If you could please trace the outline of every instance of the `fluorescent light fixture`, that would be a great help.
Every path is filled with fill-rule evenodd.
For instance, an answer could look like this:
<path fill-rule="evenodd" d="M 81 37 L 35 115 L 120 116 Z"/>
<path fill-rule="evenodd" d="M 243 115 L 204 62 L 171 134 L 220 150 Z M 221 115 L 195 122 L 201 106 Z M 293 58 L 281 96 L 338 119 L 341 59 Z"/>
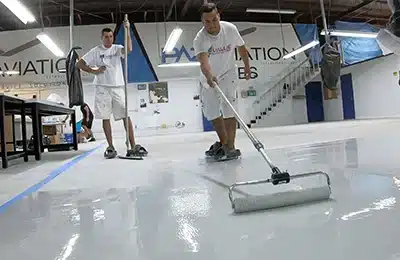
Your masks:
<path fill-rule="evenodd" d="M 187 63 L 178 63 L 162 64 L 158 65 L 158 67 L 187 67 L 200 66 L 200 63 L 198 62 L 189 62 Z"/>
<path fill-rule="evenodd" d="M 287 59 L 300 53 L 319 44 L 319 41 L 317 40 L 315 40 L 311 42 L 293 51 L 289 53 L 284 56 L 283 55 L 283 59 Z"/>
<path fill-rule="evenodd" d="M 19 71 L 11 70 L 7 70 L 9 71 L 5 71 L 4 73 L 10 75 L 15 75 L 19 74 Z"/>
<path fill-rule="evenodd" d="M 181 35 L 183 31 L 181 28 L 177 27 L 171 33 L 168 39 L 164 48 L 164 52 L 168 53 L 172 51 L 174 48 Z"/>
<path fill-rule="evenodd" d="M 64 55 L 64 54 L 61 50 L 54 42 L 49 36 L 42 32 L 35 37 L 38 39 L 55 55 L 58 57 L 63 57 Z"/>
<path fill-rule="evenodd" d="M 333 31 L 328 31 L 328 35 L 335 36 L 349 37 L 366 38 L 375 38 L 377 37 L 377 33 L 373 32 L 365 32 L 355 31 L 337 30 L 331 30 Z M 321 30 L 321 35 L 325 35 L 325 30 Z"/>
<path fill-rule="evenodd" d="M 31 23 L 36 21 L 35 18 L 31 12 L 22 4 L 17 0 L 0 0 L 1 4 L 2 3 L 21 20 L 24 24 Z"/>
<path fill-rule="evenodd" d="M 279 10 L 277 9 L 260 9 L 248 8 L 247 7 L 246 12 L 259 13 L 272 13 L 289 14 L 295 14 L 296 12 L 296 10 L 284 9 Z"/>

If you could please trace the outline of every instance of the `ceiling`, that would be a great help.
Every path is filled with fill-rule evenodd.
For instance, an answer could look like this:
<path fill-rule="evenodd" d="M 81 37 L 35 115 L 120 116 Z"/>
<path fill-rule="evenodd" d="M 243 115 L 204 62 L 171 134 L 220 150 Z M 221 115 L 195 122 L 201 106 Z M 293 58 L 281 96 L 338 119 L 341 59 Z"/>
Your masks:
<path fill-rule="evenodd" d="M 204 0 L 80 0 L 74 0 L 74 24 L 79 25 L 117 23 L 122 21 L 124 14 L 128 14 L 131 22 L 139 22 L 185 21 L 199 21 L 198 10 Z M 322 28 L 320 1 L 316 0 L 269 0 L 265 1 L 255 0 L 221 0 L 216 2 L 221 11 L 223 20 L 234 21 L 269 22 L 316 23 Z M 391 13 L 385 0 L 323 0 L 328 24 L 333 24 L 336 20 L 368 23 L 378 27 L 386 26 Z M 37 23 L 25 25 L 0 2 L 0 30 L 14 30 L 40 27 L 40 3 L 42 7 L 44 26 L 49 27 L 69 25 L 69 0 L 20 0 L 37 18 Z M 246 13 L 246 8 L 294 9 L 298 12 L 294 14 L 272 14 Z"/>

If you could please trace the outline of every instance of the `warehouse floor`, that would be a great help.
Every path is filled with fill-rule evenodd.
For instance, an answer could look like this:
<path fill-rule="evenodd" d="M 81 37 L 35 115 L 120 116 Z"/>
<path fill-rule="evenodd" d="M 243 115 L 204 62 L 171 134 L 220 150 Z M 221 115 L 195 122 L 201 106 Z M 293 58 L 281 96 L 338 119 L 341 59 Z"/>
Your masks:
<path fill-rule="evenodd" d="M 254 130 L 277 165 L 293 174 L 321 170 L 329 173 L 332 183 L 331 200 L 318 203 L 238 215 L 232 213 L 227 187 L 235 182 L 269 177 L 270 173 L 267 165 L 243 133 L 239 130 L 237 146 L 244 154 L 240 160 L 215 163 L 205 162 L 204 152 L 215 140 L 215 133 L 206 133 L 137 138 L 149 150 L 149 156 L 142 161 L 108 160 L 103 159 L 104 143 L 100 141 L 80 145 L 79 151 L 46 153 L 41 162 L 13 162 L 9 169 L 0 170 L 0 220 L 2 260 L 37 259 L 45 260 L 136 259 L 142 260 L 175 259 L 247 259 L 306 259 L 310 260 L 333 259 L 400 259 L 398 218 L 400 211 L 397 203 L 400 193 L 400 162 L 398 158 L 400 148 L 400 120 L 381 119 L 314 124 Z M 273 193 L 298 187 L 321 186 L 324 179 L 315 177 L 281 186 L 263 185 L 259 187 L 243 188 L 242 191 Z M 116 141 L 118 150 L 123 154 L 125 141 L 121 139 Z"/>

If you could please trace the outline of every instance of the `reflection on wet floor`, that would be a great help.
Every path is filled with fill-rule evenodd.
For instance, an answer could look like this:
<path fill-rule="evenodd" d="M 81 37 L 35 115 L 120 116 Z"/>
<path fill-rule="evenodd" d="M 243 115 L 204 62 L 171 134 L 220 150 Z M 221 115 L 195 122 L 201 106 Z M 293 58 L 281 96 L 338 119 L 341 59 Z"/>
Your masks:
<path fill-rule="evenodd" d="M 120 167 L 120 172 L 107 176 L 100 169 L 88 171 L 88 165 L 95 165 L 94 155 L 45 187 L 14 204 L 0 217 L 0 227 L 4 235 L 0 245 L 2 260 L 33 259 L 99 259 L 164 259 L 316 259 L 393 259 L 399 253 L 398 236 L 400 229 L 398 224 L 400 179 L 396 162 L 389 162 L 384 169 L 380 167 L 384 162 L 374 160 L 374 154 L 390 153 L 393 140 L 377 139 L 353 139 L 273 150 L 270 150 L 271 157 L 279 166 L 294 173 L 322 169 L 330 174 L 332 183 L 332 199 L 324 202 L 238 215 L 232 214 L 226 186 L 238 181 L 270 177 L 266 166 L 256 151 L 247 148 L 246 154 L 241 160 L 214 164 L 208 164 L 193 155 L 189 155 L 183 160 L 174 160 L 174 150 L 169 155 L 170 161 L 152 161 L 151 165 L 145 162 L 132 166 Z M 245 191 L 252 192 L 275 192 L 281 188 L 268 185 Z M 304 180 L 297 185 L 310 186 L 312 181 Z M 102 168 L 115 169 L 117 161 Z M 85 182 L 89 175 L 92 180 L 92 188 Z M 103 185 L 96 186 L 96 182 L 108 183 L 108 188 Z M 62 183 L 68 183 L 69 188 L 62 189 Z"/>

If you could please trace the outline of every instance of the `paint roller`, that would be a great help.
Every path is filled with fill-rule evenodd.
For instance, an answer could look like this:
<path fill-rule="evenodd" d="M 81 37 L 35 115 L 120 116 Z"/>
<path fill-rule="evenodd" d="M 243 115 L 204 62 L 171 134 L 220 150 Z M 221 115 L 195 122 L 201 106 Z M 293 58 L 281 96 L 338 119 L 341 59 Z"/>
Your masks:
<path fill-rule="evenodd" d="M 264 150 L 264 146 L 255 136 L 250 130 L 247 125 L 242 119 L 237 112 L 220 88 L 215 82 L 214 87 L 226 103 L 233 111 L 237 120 L 255 147 L 260 153 L 271 169 L 272 171 L 271 178 L 267 179 L 248 181 L 235 183 L 229 187 L 229 198 L 235 213 L 241 213 L 253 211 L 264 210 L 307 203 L 320 201 L 329 199 L 331 192 L 331 188 L 329 175 L 326 173 L 321 171 L 292 175 L 287 172 L 283 172 L 276 166 L 272 162 Z M 295 179 L 304 178 L 318 175 L 323 176 L 326 180 L 326 186 L 310 188 L 303 188 L 281 192 L 265 195 L 248 196 L 235 198 L 233 196 L 234 189 L 238 186 L 255 185 L 267 183 L 271 183 L 274 185 L 286 184 Z"/>

